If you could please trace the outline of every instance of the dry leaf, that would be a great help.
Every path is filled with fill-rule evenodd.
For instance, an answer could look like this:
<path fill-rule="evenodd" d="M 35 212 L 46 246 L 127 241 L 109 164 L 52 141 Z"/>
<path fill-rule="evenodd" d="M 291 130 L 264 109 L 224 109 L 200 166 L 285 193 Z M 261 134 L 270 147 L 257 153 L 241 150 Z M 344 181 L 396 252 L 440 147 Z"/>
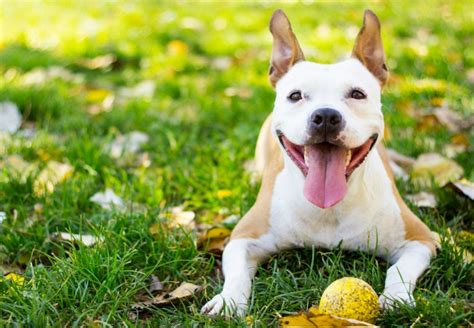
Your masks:
<path fill-rule="evenodd" d="M 86 59 L 79 61 L 79 64 L 85 67 L 94 70 L 92 69 L 106 68 L 112 65 L 117 59 L 115 55 L 111 54 L 108 54 L 96 57 L 95 57 L 91 59 Z"/>
<path fill-rule="evenodd" d="M 152 274 L 150 278 L 151 282 L 149 288 L 149 290 L 151 293 L 163 290 L 163 286 L 161 282 L 157 276 L 153 275 Z"/>
<path fill-rule="evenodd" d="M 424 153 L 419 156 L 413 166 L 411 174 L 415 181 L 423 185 L 429 185 L 431 181 L 432 176 L 438 185 L 443 186 L 449 182 L 461 178 L 464 172 L 463 168 L 453 160 L 446 158 L 436 153 Z"/>
<path fill-rule="evenodd" d="M 454 132 L 458 132 L 463 129 L 466 129 L 470 127 L 470 120 L 464 120 L 459 113 L 453 111 L 445 107 L 439 107 L 434 109 L 429 113 L 425 114 L 421 116 L 421 120 L 418 124 L 418 128 L 424 130 L 430 130 L 438 127 L 441 125 L 446 127 L 449 131 Z"/>
<path fill-rule="evenodd" d="M 180 286 L 171 292 L 168 293 L 166 292 L 161 293 L 150 300 L 142 302 L 137 303 L 132 305 L 132 309 L 139 310 L 145 309 L 156 306 L 165 306 L 170 304 L 176 301 L 185 299 L 190 297 L 194 295 L 198 292 L 202 290 L 202 287 L 188 282 L 183 282 Z"/>
<path fill-rule="evenodd" d="M 125 98 L 151 98 L 154 94 L 156 86 L 156 82 L 152 80 L 145 80 L 132 87 L 124 87 L 120 88 L 118 92 L 120 97 Z"/>
<path fill-rule="evenodd" d="M 409 176 L 405 170 L 395 162 L 392 160 L 389 161 L 390 168 L 391 168 L 393 173 L 396 178 L 400 178 L 405 181 L 409 180 Z"/>
<path fill-rule="evenodd" d="M 172 227 L 179 227 L 177 226 L 193 228 L 195 223 L 194 221 L 195 215 L 196 214 L 192 211 L 185 211 L 183 206 L 184 205 L 178 206 L 171 208 L 171 213 L 167 215 L 171 220 L 170 225 Z"/>
<path fill-rule="evenodd" d="M 92 246 L 95 244 L 104 240 L 104 238 L 99 236 L 99 237 L 91 235 L 70 234 L 70 233 L 61 232 L 56 234 L 55 235 L 54 233 L 53 238 L 65 241 L 74 242 L 79 242 L 88 247 Z"/>
<path fill-rule="evenodd" d="M 431 193 L 425 192 L 419 192 L 419 193 L 411 195 L 406 195 L 406 198 L 417 207 L 422 207 L 435 208 L 437 205 L 437 201 L 435 195 Z"/>
<path fill-rule="evenodd" d="M 18 109 L 17 105 L 11 102 L 7 101 L 0 103 L 0 132 L 14 133 L 20 128 L 21 124 L 22 117 Z"/>
<path fill-rule="evenodd" d="M 60 66 L 52 66 L 47 68 L 37 68 L 24 74 L 21 78 L 24 85 L 36 85 L 43 84 L 50 81 L 54 79 L 60 79 L 64 81 L 69 82 L 76 84 L 84 83 L 84 76 L 81 74 L 73 73 L 65 68 Z"/>
<path fill-rule="evenodd" d="M 401 154 L 394 150 L 389 148 L 387 148 L 387 152 L 390 159 L 398 165 L 407 170 L 410 170 L 413 165 L 416 161 L 414 158 Z"/>
<path fill-rule="evenodd" d="M 286 316 L 279 319 L 280 326 L 284 328 L 297 327 L 332 327 L 336 328 L 341 327 L 377 327 L 377 326 L 364 322 L 352 319 L 341 318 L 327 314 L 321 313 L 316 306 L 312 306 L 309 310 L 305 312 L 303 311 L 295 315 Z"/>
<path fill-rule="evenodd" d="M 133 154 L 138 152 L 144 144 L 148 142 L 149 136 L 145 133 L 138 131 L 132 131 L 132 132 L 122 135 L 117 136 L 112 143 L 108 146 L 109 152 L 111 157 L 116 159 L 120 157 L 125 154 Z"/>
<path fill-rule="evenodd" d="M 474 183 L 466 179 L 462 179 L 460 180 L 455 182 L 451 182 L 450 185 L 458 192 L 471 200 L 474 200 Z"/>
<path fill-rule="evenodd" d="M 197 247 L 200 249 L 206 249 L 208 252 L 220 255 L 224 249 L 224 248 L 232 231 L 226 228 L 216 227 L 218 228 L 212 228 L 205 232 L 200 235 L 197 242 Z"/>
<path fill-rule="evenodd" d="M 89 200 L 99 205 L 104 209 L 109 210 L 115 209 L 119 210 L 123 210 L 125 209 L 125 205 L 122 199 L 114 193 L 111 189 L 107 188 L 104 192 L 99 192 L 90 197 Z"/>
<path fill-rule="evenodd" d="M 226 88 L 224 92 L 227 97 L 237 97 L 235 96 L 242 98 L 250 98 L 253 94 L 252 90 L 250 88 L 240 87 L 228 87 L 230 88 Z"/>
<path fill-rule="evenodd" d="M 27 178 L 34 172 L 37 166 L 24 160 L 21 156 L 17 155 L 11 155 L 6 158 L 2 161 L 0 161 L 0 169 L 5 169 L 9 174 L 13 178 L 18 180 L 22 183 L 26 182 Z M 0 179 L 1 181 L 1 176 Z"/>
<path fill-rule="evenodd" d="M 36 196 L 40 196 L 49 193 L 53 192 L 56 185 L 63 182 L 67 179 L 72 176 L 74 169 L 70 164 L 57 162 L 55 161 L 50 161 L 44 169 L 43 169 L 35 180 L 33 185 L 33 189 Z"/>

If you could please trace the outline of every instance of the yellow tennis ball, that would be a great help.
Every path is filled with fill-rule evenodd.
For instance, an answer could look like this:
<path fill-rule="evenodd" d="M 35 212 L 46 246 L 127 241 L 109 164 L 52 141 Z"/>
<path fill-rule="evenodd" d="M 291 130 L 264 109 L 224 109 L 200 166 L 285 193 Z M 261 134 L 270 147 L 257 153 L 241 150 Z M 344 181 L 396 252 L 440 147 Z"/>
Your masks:
<path fill-rule="evenodd" d="M 320 301 L 319 308 L 321 312 L 345 318 L 348 318 L 373 323 L 380 311 L 379 306 L 378 297 L 377 295 L 371 286 L 362 280 L 350 277 L 346 277 L 335 281 L 327 287 L 322 296 Z"/>

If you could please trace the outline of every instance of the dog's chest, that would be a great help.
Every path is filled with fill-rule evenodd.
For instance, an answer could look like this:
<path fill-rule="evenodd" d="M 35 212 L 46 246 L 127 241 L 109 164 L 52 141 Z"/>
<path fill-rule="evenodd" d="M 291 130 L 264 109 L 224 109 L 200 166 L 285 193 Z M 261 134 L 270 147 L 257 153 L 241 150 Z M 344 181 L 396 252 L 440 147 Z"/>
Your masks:
<path fill-rule="evenodd" d="M 389 254 L 404 243 L 405 231 L 403 221 L 400 216 L 400 211 L 394 200 L 390 196 L 390 190 L 377 190 L 373 193 L 364 193 L 362 189 L 349 191 L 348 200 L 333 209 L 324 211 L 316 208 L 304 200 L 301 188 L 295 185 L 293 176 L 288 172 L 283 171 L 277 178 L 273 195 L 270 220 L 271 232 L 279 241 L 283 245 L 287 247 L 303 247 L 312 246 L 328 248 L 333 248 L 339 245 L 346 249 L 353 250 L 376 251 L 377 255 L 384 256 Z M 379 180 L 377 185 L 384 182 Z"/>

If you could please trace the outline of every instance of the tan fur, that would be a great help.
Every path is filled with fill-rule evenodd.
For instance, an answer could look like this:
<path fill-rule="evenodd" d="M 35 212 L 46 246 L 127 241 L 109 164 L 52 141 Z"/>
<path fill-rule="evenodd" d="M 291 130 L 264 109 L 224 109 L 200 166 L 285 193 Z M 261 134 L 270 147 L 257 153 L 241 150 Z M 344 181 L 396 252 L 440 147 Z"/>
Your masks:
<path fill-rule="evenodd" d="M 296 62 L 306 60 L 297 39 L 292 30 L 291 25 L 285 13 L 281 10 L 276 10 L 272 16 L 270 23 L 270 28 L 273 38 L 273 45 L 270 70 L 269 73 L 269 79 L 273 87 L 275 87 L 276 83 Z"/>
<path fill-rule="evenodd" d="M 367 68 L 378 80 L 382 87 L 386 82 L 388 77 L 388 69 L 386 65 L 384 52 L 380 30 L 380 23 L 376 15 L 371 10 L 366 10 L 364 17 L 363 25 L 356 39 L 352 54 L 353 57 L 361 61 Z"/>
<path fill-rule="evenodd" d="M 279 172 L 283 169 L 284 165 L 282 154 L 274 137 L 271 132 L 271 113 L 265 121 L 260 132 L 256 149 L 256 167 L 258 172 L 262 174 L 262 183 L 255 204 L 240 221 L 232 232 L 231 239 L 246 238 L 257 238 L 266 233 L 269 227 L 270 209 L 271 201 L 275 180 Z"/>
<path fill-rule="evenodd" d="M 391 169 L 387 152 L 383 144 L 378 144 L 377 150 L 382 159 L 385 168 L 390 178 L 392 191 L 395 197 L 401 212 L 401 216 L 405 226 L 405 240 L 418 241 L 428 246 L 432 253 L 435 255 L 437 246 L 433 233 L 430 230 L 408 207 L 400 195 L 395 183 L 394 176 Z"/>

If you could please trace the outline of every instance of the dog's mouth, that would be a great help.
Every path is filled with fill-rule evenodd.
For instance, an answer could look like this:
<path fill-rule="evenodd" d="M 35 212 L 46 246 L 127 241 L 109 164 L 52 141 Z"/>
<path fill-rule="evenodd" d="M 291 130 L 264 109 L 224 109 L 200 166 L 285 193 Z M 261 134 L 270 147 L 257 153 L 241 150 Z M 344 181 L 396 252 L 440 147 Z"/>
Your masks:
<path fill-rule="evenodd" d="M 281 131 L 276 131 L 281 144 L 290 158 L 301 171 L 305 177 L 304 194 L 309 201 L 320 208 L 327 208 L 336 204 L 342 200 L 347 191 L 347 181 L 352 173 L 363 163 L 378 138 L 378 134 L 372 135 L 368 140 L 358 147 L 350 149 L 327 142 L 302 145 L 295 144 L 288 140 Z"/>

